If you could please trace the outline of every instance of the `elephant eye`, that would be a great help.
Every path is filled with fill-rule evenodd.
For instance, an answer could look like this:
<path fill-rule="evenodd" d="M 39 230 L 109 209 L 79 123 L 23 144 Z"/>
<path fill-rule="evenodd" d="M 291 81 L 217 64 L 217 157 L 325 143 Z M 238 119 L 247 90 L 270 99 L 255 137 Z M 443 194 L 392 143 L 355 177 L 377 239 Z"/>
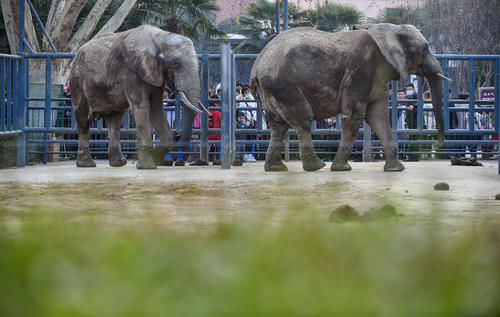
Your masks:
<path fill-rule="evenodd" d="M 169 61 L 167 64 L 168 67 L 171 68 L 178 69 L 180 67 L 180 63 L 179 63 L 176 61 Z"/>

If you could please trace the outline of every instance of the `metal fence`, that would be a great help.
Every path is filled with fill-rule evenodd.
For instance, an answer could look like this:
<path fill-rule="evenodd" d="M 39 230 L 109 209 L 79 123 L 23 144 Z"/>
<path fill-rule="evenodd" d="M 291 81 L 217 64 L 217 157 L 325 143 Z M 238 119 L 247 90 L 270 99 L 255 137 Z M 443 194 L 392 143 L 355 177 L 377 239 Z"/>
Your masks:
<path fill-rule="evenodd" d="M 13 135 L 21 133 L 22 127 L 18 127 L 18 117 L 17 108 L 18 101 L 17 88 L 18 84 L 17 79 L 19 64 L 21 60 L 21 56 L 0 54 L 0 79 L 1 77 L 0 86 L 0 136 L 5 135 Z"/>
<path fill-rule="evenodd" d="M 48 53 L 35 53 L 24 39 L 24 27 L 20 27 L 19 55 L 1 55 L 1 125 L 0 134 L 18 134 L 18 166 L 23 166 L 30 160 L 39 160 L 45 163 L 51 160 L 68 158 L 77 153 L 77 134 L 75 121 L 69 97 L 65 95 L 62 86 L 52 85 L 52 65 L 55 59 L 72 59 L 74 54 L 57 52 L 30 1 L 27 2 L 54 52 Z M 229 43 L 221 42 L 221 54 L 199 54 L 202 95 L 202 102 L 209 105 L 209 110 L 221 112 L 220 128 L 214 127 L 208 114 L 201 114 L 199 126 L 193 129 L 193 138 L 190 153 L 179 153 L 174 150 L 174 154 L 199 154 L 201 159 L 208 160 L 210 153 L 221 159 L 223 168 L 228 168 L 237 156 L 246 153 L 262 158 L 267 148 L 270 131 L 266 127 L 261 112 L 253 102 L 247 105 L 236 99 L 235 89 L 237 74 L 237 60 L 255 60 L 256 54 L 234 54 Z M 444 101 L 445 131 L 447 136 L 446 147 L 438 153 L 462 155 L 468 153 L 487 155 L 498 153 L 498 141 L 493 140 L 499 133 L 500 112 L 499 108 L 500 56 L 462 55 L 437 55 L 442 62 L 444 74 L 450 76 L 450 64 L 454 61 L 467 61 L 469 68 L 469 100 L 450 99 L 445 92 Z M 414 100 L 397 100 L 397 82 L 391 82 L 392 93 L 388 95 L 388 107 L 391 112 L 392 128 L 398 141 L 401 155 L 411 154 L 436 155 L 432 139 L 437 133 L 433 125 L 432 106 L 427 106 L 429 100 L 424 99 L 422 88 L 418 90 L 418 98 Z M 313 141 L 319 156 L 326 160 L 332 159 L 339 143 L 342 124 L 341 116 L 313 123 Z M 476 96 L 475 65 L 481 61 L 494 63 L 494 89 L 492 100 L 481 100 Z M 368 125 L 364 124 L 355 143 L 353 155 L 367 162 L 380 154 L 381 146 Z M 91 150 L 94 155 L 106 155 L 107 141 L 107 128 L 104 120 L 98 120 L 91 128 Z M 135 125 L 131 115 L 126 115 L 122 124 L 122 142 L 125 155 L 136 154 Z M 179 98 L 165 100 L 165 109 L 170 116 L 172 128 L 179 133 L 182 113 Z M 45 83 L 30 83 L 30 64 L 34 59 L 45 60 Z M 221 98 L 210 98 L 210 78 L 215 77 L 209 66 L 214 62 L 220 64 L 220 74 Z M 236 115 L 238 111 L 254 112 L 257 124 L 254 129 L 236 128 Z M 298 157 L 298 141 L 294 130 L 290 130 L 284 143 L 285 159 Z M 410 129 L 399 124 L 401 117 L 408 111 L 411 104 L 417 104 L 417 126 Z M 459 115 L 465 123 L 462 127 L 450 126 L 450 118 Z M 24 25 L 24 1 L 20 1 L 20 25 Z M 477 125 L 478 118 L 488 117 L 489 126 Z M 417 77 L 417 87 L 422 87 L 422 79 Z M 449 82 L 444 82 L 444 92 L 449 90 Z"/>

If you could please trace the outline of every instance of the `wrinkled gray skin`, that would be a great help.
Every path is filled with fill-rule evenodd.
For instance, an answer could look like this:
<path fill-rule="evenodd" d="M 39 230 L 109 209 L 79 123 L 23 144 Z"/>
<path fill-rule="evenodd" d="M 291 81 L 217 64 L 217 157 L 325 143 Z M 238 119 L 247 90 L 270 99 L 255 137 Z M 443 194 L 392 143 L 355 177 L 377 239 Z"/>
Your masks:
<path fill-rule="evenodd" d="M 108 148 L 109 162 L 110 166 L 122 166 L 127 163 L 121 151 L 120 140 L 120 127 L 123 116 L 130 109 L 135 118 L 139 145 L 137 169 L 154 169 L 173 146 L 173 134 L 170 128 L 163 109 L 163 91 L 166 86 L 176 91 L 184 93 L 193 105 L 199 105 L 201 98 L 200 80 L 198 69 L 198 59 L 191 40 L 183 36 L 167 32 L 148 25 L 143 26 L 120 33 L 108 33 L 83 45 L 79 50 L 71 66 L 70 82 L 74 112 L 79 134 L 77 167 L 96 167 L 95 163 L 91 158 L 89 147 L 89 131 L 90 121 L 104 117 L 108 123 L 109 133 L 109 144 Z M 195 111 L 184 107 L 183 116 L 184 125 L 181 139 L 189 145 Z M 157 148 L 152 146 L 150 123 L 160 138 L 160 144 Z"/>
<path fill-rule="evenodd" d="M 440 64 L 430 51 L 428 43 L 421 33 L 412 25 L 377 24 L 358 26 L 352 32 L 328 33 L 309 28 L 297 28 L 284 32 L 267 45 L 257 59 L 253 67 L 251 77 L 251 86 L 254 94 L 263 108 L 269 125 L 272 131 L 270 144 L 266 156 L 265 171 L 286 171 L 287 168 L 281 159 L 281 145 L 287 131 L 291 126 L 297 131 L 300 147 L 300 154 L 304 170 L 313 171 L 324 167 L 325 163 L 315 154 L 311 137 L 311 125 L 313 120 L 327 119 L 342 113 L 342 129 L 340 146 L 331 166 L 331 171 L 350 171 L 351 167 L 348 162 L 357 132 L 363 120 L 367 122 L 383 143 L 386 157 L 384 171 L 403 171 L 404 167 L 397 157 L 397 144 L 394 139 L 390 125 L 389 110 L 386 101 L 386 83 L 390 80 L 408 79 L 410 73 L 424 76 L 429 80 L 432 92 L 433 102 L 440 143 L 444 140 L 444 126 L 441 100 L 443 93 Z"/>

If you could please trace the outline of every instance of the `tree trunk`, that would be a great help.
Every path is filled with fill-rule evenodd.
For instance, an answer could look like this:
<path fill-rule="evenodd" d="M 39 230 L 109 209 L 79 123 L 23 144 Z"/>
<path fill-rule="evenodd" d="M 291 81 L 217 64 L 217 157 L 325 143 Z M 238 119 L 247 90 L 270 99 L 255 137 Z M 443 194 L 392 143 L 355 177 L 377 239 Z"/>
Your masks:
<path fill-rule="evenodd" d="M 121 25 L 126 17 L 129 13 L 137 1 L 138 0 L 125 0 L 115 13 L 111 18 L 103 27 L 97 34 L 95 37 L 99 37 L 101 35 L 105 33 L 111 32 L 115 32 Z"/>
<path fill-rule="evenodd" d="M 72 52 L 76 52 L 79 47 L 89 40 L 90 35 L 91 35 L 100 19 L 111 2 L 113 0 L 99 0 L 94 6 L 84 22 L 70 40 L 66 51 Z"/>
<path fill-rule="evenodd" d="M 52 0 L 52 2 L 46 24 L 45 28 L 50 36 L 53 43 L 57 50 L 64 51 L 72 34 L 72 30 L 83 7 L 88 0 Z M 42 48 L 46 51 L 51 50 L 48 41 L 44 38 L 42 45 Z"/>
<path fill-rule="evenodd" d="M 16 54 L 18 53 L 19 45 L 19 0 L 0 0 L 1 5 L 8 39 L 11 53 Z M 25 5 L 25 38 L 28 43 L 34 51 L 39 51 L 40 47 L 38 42 L 36 36 L 35 30 L 33 25 L 31 11 L 27 3 Z"/>

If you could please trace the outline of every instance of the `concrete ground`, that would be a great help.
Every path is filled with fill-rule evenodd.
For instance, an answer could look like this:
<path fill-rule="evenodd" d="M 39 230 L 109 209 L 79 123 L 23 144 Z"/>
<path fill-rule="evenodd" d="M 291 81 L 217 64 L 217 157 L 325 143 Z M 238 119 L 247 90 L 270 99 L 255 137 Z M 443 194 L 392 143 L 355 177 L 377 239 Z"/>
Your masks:
<path fill-rule="evenodd" d="M 398 173 L 383 172 L 384 161 L 371 163 L 351 162 L 352 172 L 331 172 L 328 165 L 317 172 L 303 172 L 300 161 L 287 162 L 289 172 L 275 173 L 264 172 L 263 162 L 246 163 L 241 167 L 233 167 L 229 170 L 224 170 L 217 166 L 160 167 L 155 170 L 137 170 L 133 161 L 124 167 L 116 168 L 109 167 L 106 161 L 97 161 L 97 168 L 75 168 L 75 161 L 58 162 L 15 169 L 0 170 L 0 183 L 7 187 L 10 182 L 21 184 L 66 184 L 74 186 L 80 183 L 106 183 L 111 179 L 138 185 L 146 183 L 155 187 L 165 187 L 173 184 L 199 187 L 206 190 L 215 189 L 221 194 L 225 193 L 227 199 L 244 199 L 270 200 L 270 208 L 277 202 L 286 198 L 294 199 L 323 207 L 328 210 L 342 203 L 349 204 L 363 212 L 384 201 L 389 201 L 405 209 L 405 213 L 419 213 L 436 207 L 451 212 L 465 212 L 479 209 L 500 212 L 500 200 L 495 200 L 495 195 L 500 193 L 500 178 L 498 174 L 496 161 L 482 161 L 483 167 L 451 166 L 450 161 L 440 160 L 405 162 L 406 170 Z M 449 186 L 449 191 L 435 191 L 434 184 L 445 181 Z"/>

